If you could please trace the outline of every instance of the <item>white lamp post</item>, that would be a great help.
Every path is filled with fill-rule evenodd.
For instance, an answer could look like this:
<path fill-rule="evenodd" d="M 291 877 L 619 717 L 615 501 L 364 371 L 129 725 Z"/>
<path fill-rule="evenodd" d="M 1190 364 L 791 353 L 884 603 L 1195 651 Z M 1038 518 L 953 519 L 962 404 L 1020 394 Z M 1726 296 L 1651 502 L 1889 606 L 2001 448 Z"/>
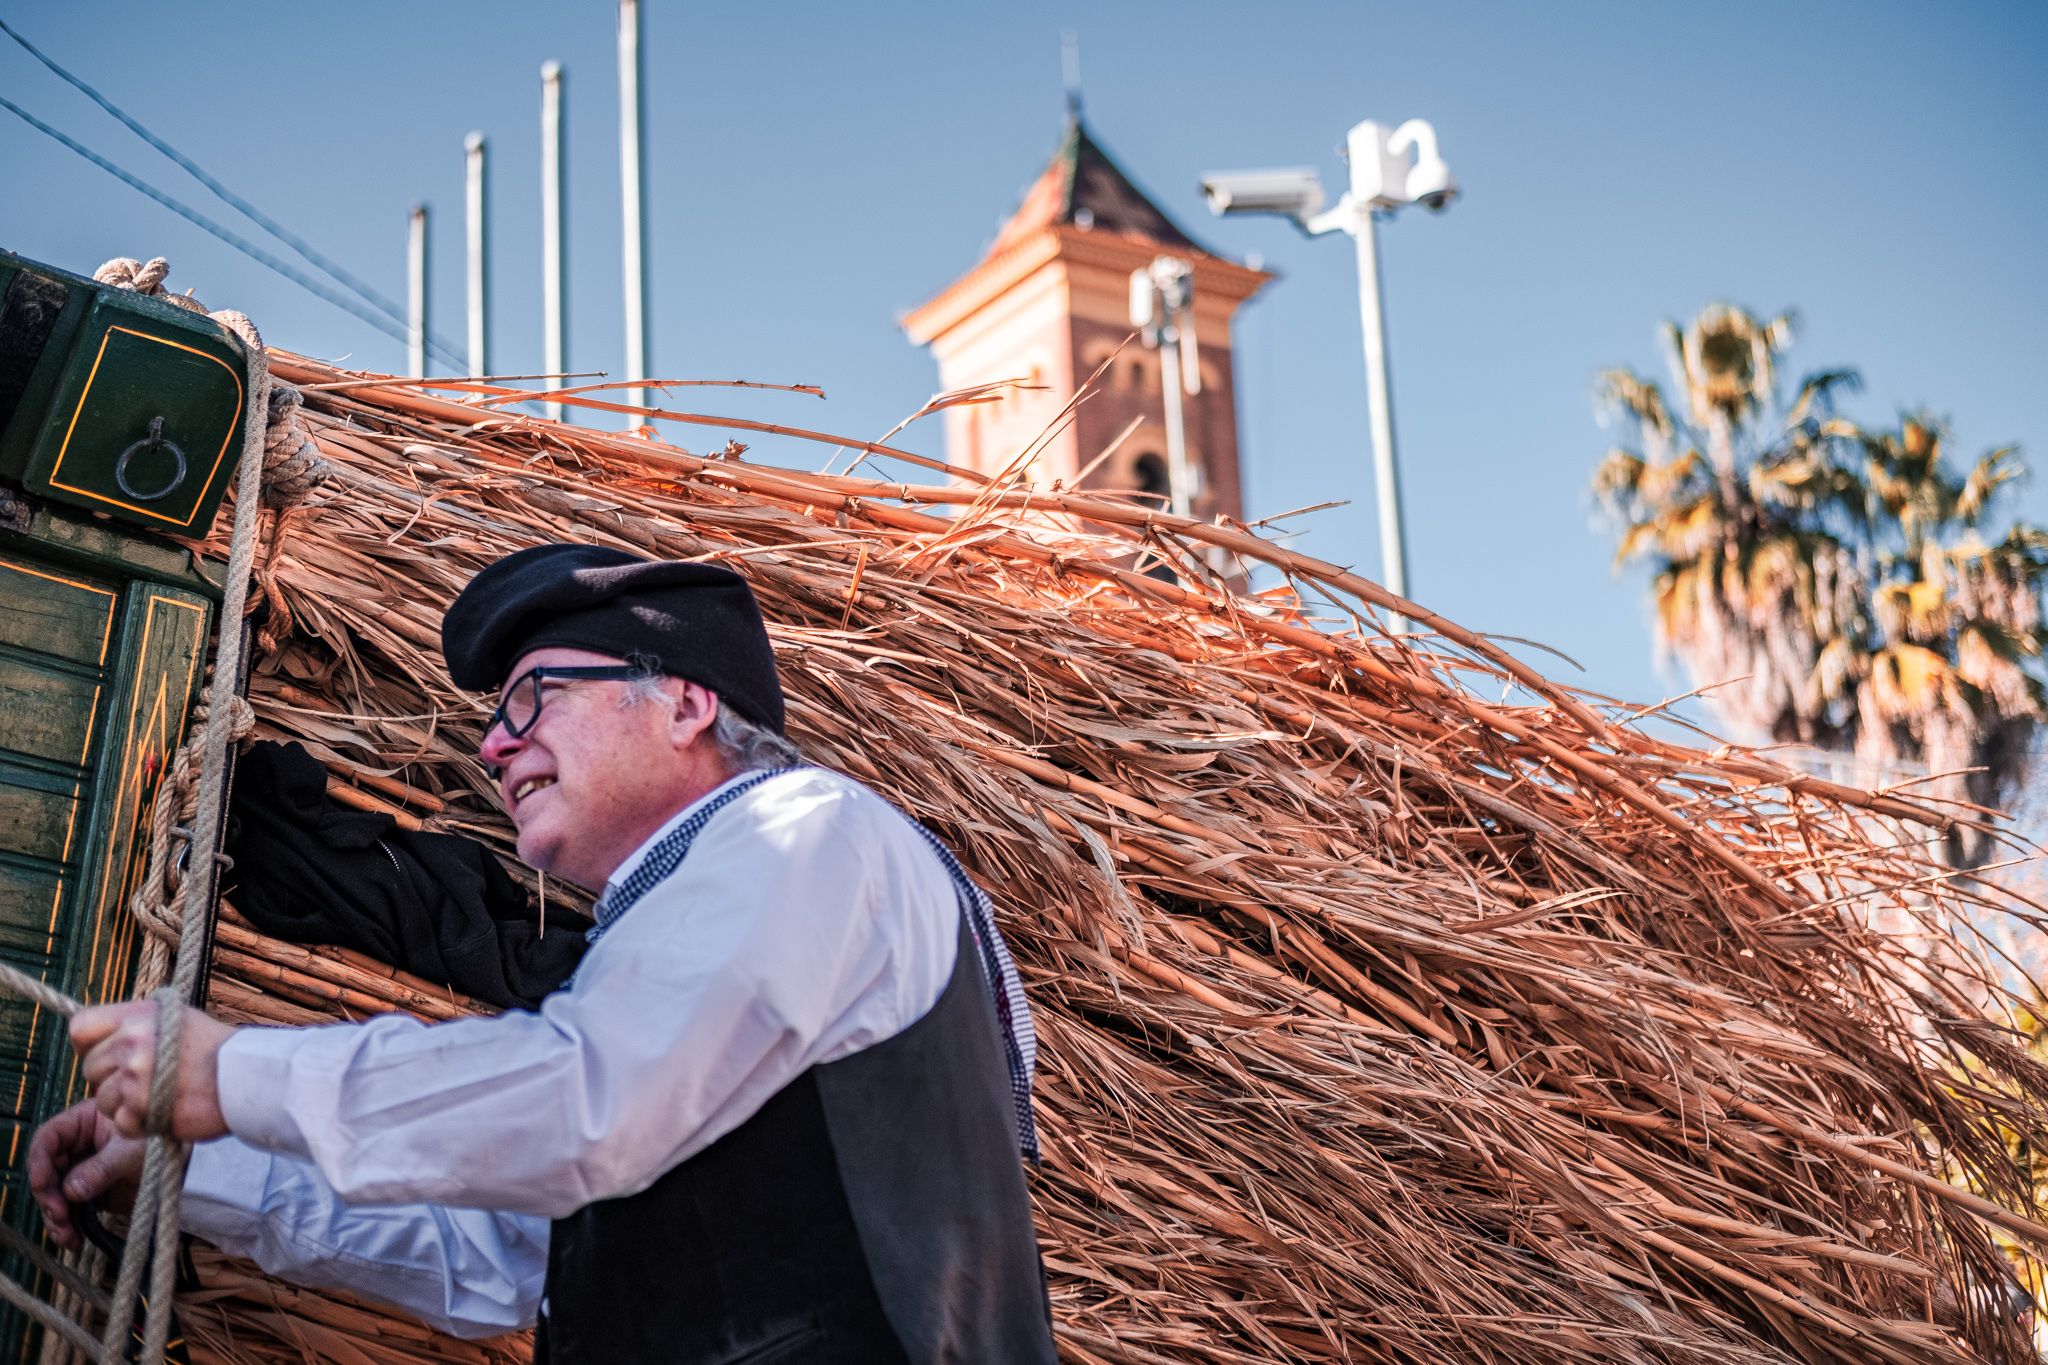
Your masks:
<path fill-rule="evenodd" d="M 543 66 L 541 197 L 542 201 L 543 367 L 557 387 L 566 382 L 559 377 L 567 370 L 566 351 L 564 196 L 563 71 L 559 61 L 549 60 Z M 559 422 L 563 417 L 563 406 L 558 400 L 543 404 L 548 419 Z"/>
<path fill-rule="evenodd" d="M 471 132 L 465 141 L 466 155 L 468 368 L 472 376 L 488 376 L 489 288 L 486 139 L 482 132 Z"/>
<path fill-rule="evenodd" d="M 1458 187 L 1438 152 L 1435 130 L 1426 120 L 1412 119 L 1391 130 L 1373 121 L 1360 122 L 1348 133 L 1347 148 L 1351 181 L 1349 190 L 1326 212 L 1320 176 L 1313 168 L 1220 173 L 1204 177 L 1203 190 L 1214 213 L 1277 213 L 1289 217 L 1310 236 L 1341 230 L 1353 237 L 1356 246 L 1370 417 L 1374 448 L 1385 586 L 1396 595 L 1407 597 L 1405 556 L 1376 237 L 1376 218 L 1414 203 L 1439 212 L 1458 194 Z M 1405 632 L 1405 621 L 1396 616 L 1391 624 L 1396 634 Z"/>
<path fill-rule="evenodd" d="M 619 32 L 620 142 L 622 183 L 623 265 L 626 378 L 637 382 L 648 377 L 650 340 L 649 295 L 645 256 L 647 212 L 643 190 L 646 169 L 644 109 L 641 96 L 643 74 L 641 0 L 619 0 Z M 624 404 L 638 409 L 647 406 L 647 389 L 635 386 L 625 390 Z M 629 426 L 639 426 L 644 418 L 627 416 Z"/>
<path fill-rule="evenodd" d="M 1199 472 L 1191 461 L 1187 449 L 1183 396 L 1200 393 L 1200 372 L 1192 310 L 1193 274 L 1188 261 L 1163 255 L 1130 276 L 1132 326 L 1138 329 L 1143 345 L 1159 351 L 1166 427 L 1171 512 L 1180 517 L 1190 516 L 1200 489 Z"/>

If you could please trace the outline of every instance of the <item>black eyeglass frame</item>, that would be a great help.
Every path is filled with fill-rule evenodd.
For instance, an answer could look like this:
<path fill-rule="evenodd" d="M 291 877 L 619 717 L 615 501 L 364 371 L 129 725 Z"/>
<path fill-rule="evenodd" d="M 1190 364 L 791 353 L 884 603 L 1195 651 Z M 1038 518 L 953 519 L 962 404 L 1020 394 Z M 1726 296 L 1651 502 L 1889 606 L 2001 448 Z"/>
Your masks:
<path fill-rule="evenodd" d="M 516 677 L 506 688 L 485 730 L 485 735 L 502 724 L 509 736 L 520 739 L 537 724 L 545 701 L 544 683 L 550 680 L 575 681 L 610 680 L 626 681 L 648 676 L 648 671 L 638 664 L 582 666 L 537 666 Z M 521 686 L 530 685 L 534 691 L 532 712 L 525 724 L 515 727 L 507 710 Z"/>

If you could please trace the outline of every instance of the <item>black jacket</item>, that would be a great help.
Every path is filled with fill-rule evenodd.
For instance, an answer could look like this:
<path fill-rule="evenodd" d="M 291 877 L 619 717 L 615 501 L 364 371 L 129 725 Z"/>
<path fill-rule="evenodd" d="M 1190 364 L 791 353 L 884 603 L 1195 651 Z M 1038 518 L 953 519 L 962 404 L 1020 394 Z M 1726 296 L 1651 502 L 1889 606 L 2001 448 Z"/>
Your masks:
<path fill-rule="evenodd" d="M 262 933 L 289 941 L 344 946 L 494 1005 L 531 1007 L 572 975 L 587 945 L 581 931 L 588 922 L 559 913 L 544 936 L 528 892 L 508 875 L 487 847 L 461 836 L 403 830 L 387 815 L 344 808 L 326 795 L 326 769 L 301 746 L 260 741 L 248 747 L 237 763 L 225 852 L 234 860 L 223 893 Z"/>

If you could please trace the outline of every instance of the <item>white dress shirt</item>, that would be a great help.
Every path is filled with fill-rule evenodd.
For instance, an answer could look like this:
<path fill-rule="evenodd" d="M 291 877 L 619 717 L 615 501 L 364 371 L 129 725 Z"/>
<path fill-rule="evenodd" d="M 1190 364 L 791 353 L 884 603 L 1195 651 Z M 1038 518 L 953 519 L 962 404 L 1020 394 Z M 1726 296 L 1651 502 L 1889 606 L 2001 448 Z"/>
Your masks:
<path fill-rule="evenodd" d="M 219 1053 L 220 1104 L 234 1137 L 196 1146 L 186 1185 L 186 1229 L 289 1280 L 357 1291 L 401 1306 L 443 1330 L 478 1336 L 531 1323 L 544 1279 L 548 1221 L 599 1200 L 635 1193 L 739 1125 L 802 1072 L 893 1037 L 931 1009 L 953 972 L 961 912 L 947 870 L 905 817 L 849 777 L 809 767 L 777 776 L 742 794 L 709 821 L 681 866 L 610 926 L 585 957 L 572 985 L 528 1011 L 428 1025 L 403 1015 L 313 1028 L 239 1030 Z M 680 812 L 614 872 L 615 885 L 696 805 Z"/>

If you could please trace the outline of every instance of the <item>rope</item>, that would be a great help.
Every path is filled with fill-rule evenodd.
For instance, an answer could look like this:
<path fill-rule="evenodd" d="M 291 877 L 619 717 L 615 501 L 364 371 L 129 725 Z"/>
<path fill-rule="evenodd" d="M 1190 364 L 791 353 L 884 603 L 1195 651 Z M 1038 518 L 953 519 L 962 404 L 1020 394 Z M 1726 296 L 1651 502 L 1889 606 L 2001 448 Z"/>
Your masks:
<path fill-rule="evenodd" d="M 150 935 L 137 979 L 138 990 L 145 993 L 169 980 L 170 949 L 181 937 L 178 905 L 183 872 L 173 856 L 175 844 L 191 841 L 190 822 L 196 817 L 206 723 L 212 710 L 203 699 L 193 715 L 202 729 L 172 757 L 159 784 L 152 808 L 149 858 L 129 907 Z M 229 693 L 231 739 L 240 740 L 254 729 L 254 713 L 242 698 Z M 214 860 L 224 865 L 230 860 L 217 853 Z"/>
<path fill-rule="evenodd" d="M 106 1360 L 105 1347 L 69 1315 L 41 1299 L 10 1277 L 0 1274 L 0 1297 L 59 1335 L 90 1359 Z M 110 1310 L 110 1299 L 27 1238 L 0 1224 L 0 1240 L 11 1251 L 30 1260 L 62 1286 L 96 1308 Z M 81 1002 L 43 981 L 4 963 L 0 963 L 0 991 L 23 998 L 68 1019 L 84 1007 Z M 109 1322 L 130 1320 L 113 1318 L 110 1313 Z"/>
<path fill-rule="evenodd" d="M 6 993 L 26 999 L 67 1019 L 83 1008 L 81 1003 L 43 981 L 5 963 L 0 963 L 0 986 Z"/>
<path fill-rule="evenodd" d="M 172 897 L 178 898 L 176 946 L 168 982 L 148 993 L 158 1006 L 157 1052 L 145 1128 L 149 1138 L 137 1201 L 99 1343 L 68 1316 L 1 1275 L 0 1294 L 104 1365 L 124 1363 L 145 1266 L 151 1277 L 140 1363 L 161 1365 L 169 1331 L 186 1148 L 171 1138 L 184 1008 L 194 995 L 203 963 L 206 925 L 215 881 L 231 744 L 249 730 L 254 718 L 237 691 L 242 671 L 249 589 L 258 546 L 259 509 L 279 511 L 301 503 L 329 472 L 300 421 L 298 390 L 273 384 L 261 336 L 246 315 L 226 310 L 209 315 L 243 342 L 249 365 L 249 392 L 217 654 L 204 705 L 201 733 L 179 751 L 156 796 L 148 871 L 133 908 L 153 931 L 149 975 L 160 973 Z M 94 280 L 204 312 L 197 300 L 164 292 L 166 261 L 119 258 L 101 267 Z M 70 1018 L 81 1004 L 45 983 L 0 962 L 0 987 Z M 186 873 L 171 858 L 171 845 L 181 835 L 186 838 Z"/>
<path fill-rule="evenodd" d="M 10 1252 L 25 1257 L 51 1276 L 63 1289 L 104 1311 L 109 1301 L 104 1291 L 27 1236 L 4 1223 L 0 1223 L 0 1243 Z"/>
<path fill-rule="evenodd" d="M 85 1354 L 88 1359 L 100 1358 L 102 1354 L 101 1344 L 67 1315 L 39 1298 L 8 1276 L 0 1275 L 0 1295 L 44 1326 L 62 1335 L 72 1346 Z"/>

